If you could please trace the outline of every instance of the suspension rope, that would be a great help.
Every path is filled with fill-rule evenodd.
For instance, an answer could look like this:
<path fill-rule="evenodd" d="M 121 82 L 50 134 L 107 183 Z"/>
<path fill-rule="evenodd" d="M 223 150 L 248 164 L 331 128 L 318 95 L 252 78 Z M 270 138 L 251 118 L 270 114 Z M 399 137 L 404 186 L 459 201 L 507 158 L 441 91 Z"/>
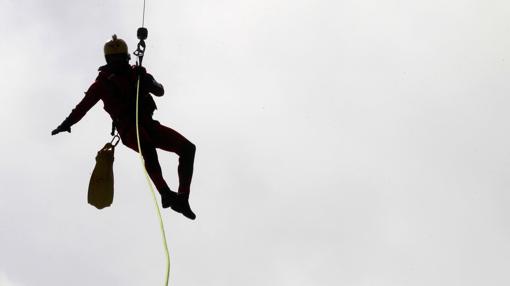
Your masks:
<path fill-rule="evenodd" d="M 143 7 L 142 22 L 142 27 L 144 27 L 145 15 L 146 8 L 145 10 L 146 5 L 146 1 L 144 0 L 143 3 Z"/>
<path fill-rule="evenodd" d="M 166 261 L 165 286 L 168 286 L 170 270 L 170 257 L 164 225 L 163 220 L 154 189 L 149 175 L 145 167 L 145 160 L 144 160 L 141 148 L 139 126 L 139 100 L 141 75 L 139 73 L 137 78 L 136 93 L 136 113 L 135 117 L 136 125 L 136 131 L 138 150 L 139 155 L 141 164 L 151 193 L 155 208 L 159 221 L 160 230 L 162 238 L 163 245 L 165 253 Z M 137 36 L 140 41 L 138 45 L 137 49 L 134 54 L 139 58 L 137 65 L 141 67 L 144 54 L 145 50 L 145 43 L 144 41 L 147 37 L 147 29 L 144 28 L 145 14 L 145 0 L 143 2 L 142 27 L 137 30 Z"/>
<path fill-rule="evenodd" d="M 139 94 L 140 80 L 140 76 L 138 76 L 137 86 L 136 105 L 136 130 L 138 149 L 141 164 L 148 184 L 150 189 L 155 208 L 158 216 L 163 245 L 165 251 L 166 263 L 165 286 L 168 286 L 169 277 L 170 269 L 170 258 L 166 236 L 163 220 L 154 189 L 152 185 L 150 177 L 145 167 L 145 162 L 143 157 L 140 143 L 139 126 Z"/>

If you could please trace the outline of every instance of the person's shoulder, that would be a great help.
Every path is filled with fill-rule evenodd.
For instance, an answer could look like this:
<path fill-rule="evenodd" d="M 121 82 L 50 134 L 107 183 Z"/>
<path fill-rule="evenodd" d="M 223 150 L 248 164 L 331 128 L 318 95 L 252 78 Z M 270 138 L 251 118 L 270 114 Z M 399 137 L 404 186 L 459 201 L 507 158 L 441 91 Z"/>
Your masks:
<path fill-rule="evenodd" d="M 96 78 L 96 82 L 103 82 L 110 79 L 113 74 L 111 70 L 107 65 L 103 65 L 98 68 L 98 72 L 99 72 Z"/>
<path fill-rule="evenodd" d="M 95 80 L 92 84 L 91 86 L 91 90 L 93 90 L 97 93 L 101 93 L 101 92 L 105 91 L 108 84 L 108 82 L 114 74 L 111 72 L 110 68 L 106 65 L 105 65 L 98 68 L 98 74 Z"/>

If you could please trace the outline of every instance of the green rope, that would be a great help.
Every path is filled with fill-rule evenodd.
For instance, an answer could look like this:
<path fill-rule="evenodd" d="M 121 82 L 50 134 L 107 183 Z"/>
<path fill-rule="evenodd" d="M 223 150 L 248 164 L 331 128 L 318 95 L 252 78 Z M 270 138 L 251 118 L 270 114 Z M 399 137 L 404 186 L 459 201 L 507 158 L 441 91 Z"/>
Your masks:
<path fill-rule="evenodd" d="M 148 184 L 159 220 L 160 229 L 164 248 L 165 251 L 166 263 L 165 286 L 168 286 L 170 270 L 170 258 L 166 236 L 163 220 L 154 189 L 152 185 L 150 177 L 145 167 L 145 163 L 141 149 L 139 129 L 139 104 L 140 82 L 140 75 L 138 75 L 136 90 L 136 130 L 138 149 L 141 164 Z M 144 27 L 146 5 L 145 0 L 143 2 L 142 27 Z M 140 66 L 142 58 L 140 58 Z"/>
<path fill-rule="evenodd" d="M 143 157 L 140 143 L 139 126 L 139 96 L 140 78 L 140 74 L 137 81 L 136 100 L 136 133 L 137 137 L 138 151 L 141 163 L 151 192 L 155 207 L 159 220 L 160 227 L 162 238 L 164 248 L 166 257 L 166 265 L 165 286 L 168 286 L 169 277 L 170 269 L 170 257 L 167 242 L 163 221 L 163 220 L 154 189 L 151 182 L 149 175 L 145 167 L 145 163 Z"/>

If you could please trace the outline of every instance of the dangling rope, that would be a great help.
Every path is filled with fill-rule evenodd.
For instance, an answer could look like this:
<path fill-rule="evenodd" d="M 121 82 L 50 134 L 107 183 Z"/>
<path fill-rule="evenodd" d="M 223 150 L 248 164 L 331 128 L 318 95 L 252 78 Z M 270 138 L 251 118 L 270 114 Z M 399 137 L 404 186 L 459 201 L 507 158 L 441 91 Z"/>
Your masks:
<path fill-rule="evenodd" d="M 142 27 L 144 27 L 145 13 L 146 1 L 144 0 L 143 3 L 143 7 L 142 22 Z"/>
<path fill-rule="evenodd" d="M 170 258 L 166 236 L 163 220 L 156 196 L 154 189 L 152 185 L 150 177 L 145 167 L 145 161 L 142 154 L 141 146 L 140 142 L 139 125 L 139 104 L 140 82 L 140 73 L 137 78 L 136 93 L 136 114 L 135 118 L 136 122 L 136 132 L 139 156 L 142 167 L 151 192 L 157 215 L 158 215 L 160 228 L 166 259 L 166 263 L 165 286 L 168 286 L 170 270 Z M 143 2 L 142 27 L 138 29 L 137 36 L 140 41 L 138 44 L 137 50 L 133 53 L 138 57 L 138 61 L 137 65 L 141 67 L 143 59 L 145 48 L 145 43 L 144 41 L 147 37 L 147 30 L 144 26 L 145 16 L 145 0 Z"/>

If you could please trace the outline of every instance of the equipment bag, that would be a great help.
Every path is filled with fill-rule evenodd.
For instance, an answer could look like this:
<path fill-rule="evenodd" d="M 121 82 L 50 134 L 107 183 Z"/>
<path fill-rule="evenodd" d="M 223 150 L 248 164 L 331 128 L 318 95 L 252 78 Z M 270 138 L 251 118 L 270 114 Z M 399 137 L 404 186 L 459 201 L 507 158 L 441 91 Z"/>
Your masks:
<path fill-rule="evenodd" d="M 115 146 L 111 143 L 107 143 L 102 149 L 98 151 L 96 158 L 96 163 L 91 176 L 88 189 L 88 203 L 99 209 L 102 209 L 111 205 L 113 201 L 114 191 L 114 177 L 113 172 L 114 150 Z"/>

